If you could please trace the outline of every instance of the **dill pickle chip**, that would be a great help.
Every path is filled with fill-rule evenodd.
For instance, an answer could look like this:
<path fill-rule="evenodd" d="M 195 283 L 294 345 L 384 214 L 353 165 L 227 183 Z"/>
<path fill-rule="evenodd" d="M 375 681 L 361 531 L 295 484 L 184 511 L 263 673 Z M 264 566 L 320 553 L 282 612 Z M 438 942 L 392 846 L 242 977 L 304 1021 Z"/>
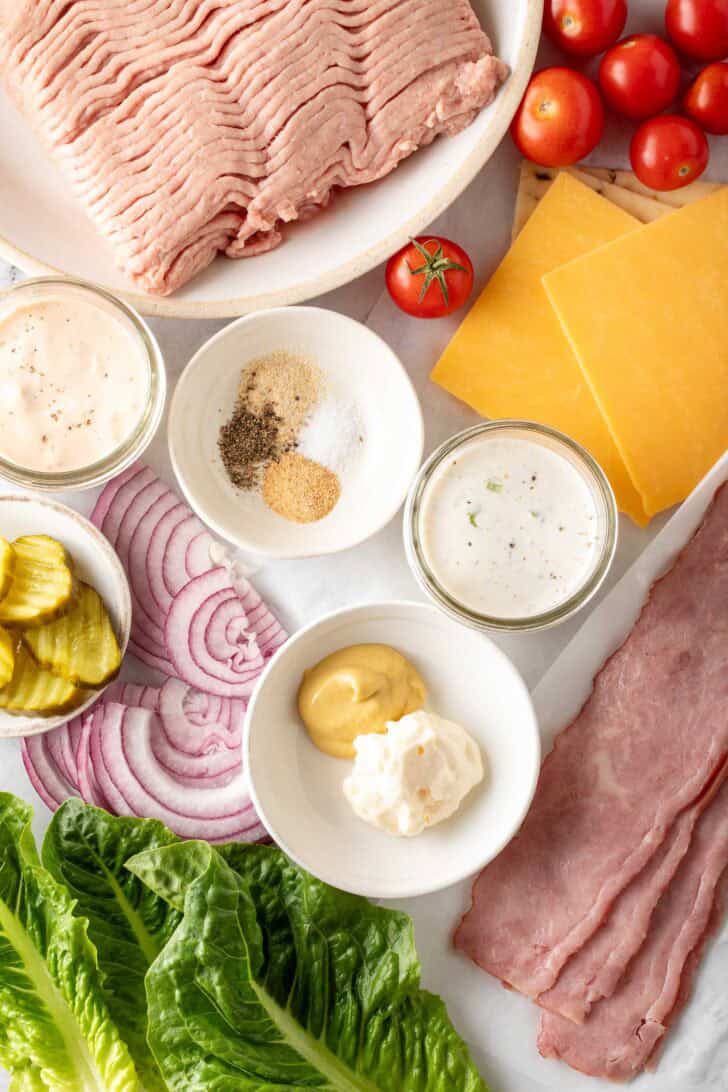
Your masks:
<path fill-rule="evenodd" d="M 15 641 L 8 632 L 0 627 L 0 687 L 5 686 L 9 682 L 12 677 L 15 663 Z"/>
<path fill-rule="evenodd" d="M 0 535 L 0 599 L 4 598 L 10 587 L 15 566 L 15 555 L 11 544 L 4 538 Z"/>
<path fill-rule="evenodd" d="M 105 606 L 95 589 L 87 584 L 79 582 L 76 596 L 67 612 L 52 621 L 26 631 L 22 637 L 38 663 L 43 667 L 73 683 L 93 688 L 101 687 L 117 673 L 121 664 L 121 652 Z"/>
<path fill-rule="evenodd" d="M 0 708 L 19 713 L 23 712 L 48 714 L 65 711 L 80 703 L 84 693 L 67 680 L 55 675 L 39 666 L 22 643 L 19 643 L 15 655 L 15 664 L 11 680 L 0 689 Z"/>
<path fill-rule="evenodd" d="M 32 626 L 41 624 L 57 616 L 68 605 L 73 589 L 73 579 L 68 557 L 63 546 L 55 540 L 46 535 L 31 535 L 17 539 L 12 545 L 15 561 L 14 571 L 7 594 L 0 600 L 0 622 L 10 626 Z"/>

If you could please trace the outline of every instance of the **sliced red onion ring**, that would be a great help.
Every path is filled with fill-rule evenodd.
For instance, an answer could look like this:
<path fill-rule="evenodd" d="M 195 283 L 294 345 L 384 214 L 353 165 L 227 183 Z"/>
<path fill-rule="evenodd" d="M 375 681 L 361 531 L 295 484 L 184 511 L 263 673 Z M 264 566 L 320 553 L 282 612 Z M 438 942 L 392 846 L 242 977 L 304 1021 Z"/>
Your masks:
<path fill-rule="evenodd" d="M 187 518 L 176 526 L 169 538 L 164 554 L 162 572 L 165 587 L 172 598 L 195 576 L 210 570 L 212 566 L 209 553 L 209 549 L 213 542 L 212 536 L 208 533 L 198 518 L 190 513 Z"/>
<path fill-rule="evenodd" d="M 168 616 L 165 629 L 166 643 L 178 676 L 199 689 L 225 697 L 248 697 L 264 661 L 241 601 L 231 586 L 225 569 L 217 568 L 190 581 L 177 595 Z"/>
<path fill-rule="evenodd" d="M 121 485 L 113 496 L 109 504 L 104 503 L 97 506 L 92 514 L 92 521 L 100 528 L 111 544 L 115 546 L 119 529 L 127 509 L 139 492 L 154 480 L 156 476 L 150 468 L 141 464 L 135 464 L 135 474 L 129 476 Z M 99 500 L 103 501 L 104 493 Z"/>
<path fill-rule="evenodd" d="M 233 751 L 239 756 L 242 739 L 242 723 L 246 704 L 215 696 L 192 688 L 178 679 L 168 679 L 159 692 L 158 711 L 163 722 L 165 733 L 171 744 L 175 749 L 191 756 L 203 756 L 226 750 Z"/>
<path fill-rule="evenodd" d="M 251 803 L 243 775 L 239 774 L 223 787 L 210 787 L 203 778 L 198 785 L 181 783 L 156 760 L 153 744 L 154 737 L 163 731 L 160 718 L 148 710 L 126 708 L 114 703 L 97 707 L 91 722 L 91 755 L 100 786 L 117 813 L 142 815 L 160 819 L 182 837 L 212 839 L 238 838 L 251 840 L 263 837 L 264 833 Z"/>
<path fill-rule="evenodd" d="M 78 768 L 82 796 L 85 801 L 103 807 L 112 814 L 133 816 L 137 814 L 129 805 L 124 797 L 106 771 L 101 752 L 100 744 L 101 732 L 119 733 L 125 707 L 112 702 L 98 707 L 84 721 Z"/>
<path fill-rule="evenodd" d="M 176 527 L 181 523 L 188 520 L 190 513 L 189 507 L 180 502 L 162 517 L 152 532 L 147 549 L 145 561 L 149 586 L 153 599 L 164 618 L 171 607 L 173 597 L 168 590 L 164 582 L 163 567 L 168 542 Z"/>
<path fill-rule="evenodd" d="M 54 810 L 69 797 L 78 795 L 76 788 L 67 779 L 59 768 L 49 748 L 46 733 L 23 738 L 21 742 L 21 755 L 26 772 L 33 787 L 49 809 Z"/>
<path fill-rule="evenodd" d="M 144 617 L 154 624 L 154 632 L 159 642 L 163 644 L 163 617 L 153 595 L 148 573 L 147 559 L 151 538 L 156 528 L 164 517 L 175 508 L 182 507 L 174 493 L 166 488 L 139 522 L 133 532 L 130 540 L 127 558 L 127 571 L 132 589 Z"/>
<path fill-rule="evenodd" d="M 134 463 L 116 477 L 109 481 L 102 491 L 89 518 L 97 527 L 101 528 L 111 506 L 121 488 L 142 469 L 142 464 Z"/>

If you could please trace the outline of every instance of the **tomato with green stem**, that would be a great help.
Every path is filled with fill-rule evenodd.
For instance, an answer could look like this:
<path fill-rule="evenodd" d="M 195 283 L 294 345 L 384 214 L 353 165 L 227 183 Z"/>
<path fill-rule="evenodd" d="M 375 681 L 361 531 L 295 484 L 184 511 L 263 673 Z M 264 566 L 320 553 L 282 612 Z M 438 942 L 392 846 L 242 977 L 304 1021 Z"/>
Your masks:
<path fill-rule="evenodd" d="M 395 304 L 407 314 L 420 318 L 438 318 L 452 313 L 464 305 L 471 293 L 473 284 L 473 267 L 468 255 L 459 245 L 448 239 L 434 236 L 420 236 L 412 240 L 388 260 L 385 276 L 387 288 Z"/>

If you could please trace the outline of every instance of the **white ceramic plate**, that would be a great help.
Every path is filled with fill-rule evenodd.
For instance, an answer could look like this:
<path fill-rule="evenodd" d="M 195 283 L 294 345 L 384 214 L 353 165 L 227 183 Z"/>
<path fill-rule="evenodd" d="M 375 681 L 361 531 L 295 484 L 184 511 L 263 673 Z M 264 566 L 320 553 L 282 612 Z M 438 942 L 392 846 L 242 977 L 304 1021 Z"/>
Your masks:
<path fill-rule="evenodd" d="M 420 406 L 412 384 L 395 354 L 376 334 L 347 316 L 318 308 L 292 307 L 260 312 L 231 323 L 202 346 L 187 366 L 176 388 L 170 409 L 169 442 L 172 463 L 183 491 L 191 506 L 218 534 L 244 550 L 273 557 L 290 558 L 328 554 L 354 546 L 379 530 L 393 517 L 402 504 L 421 460 L 424 434 Z M 298 524 L 286 520 L 267 508 L 258 492 L 245 492 L 231 485 L 216 448 L 220 425 L 229 417 L 235 401 L 242 367 L 256 358 L 279 349 L 312 358 L 323 371 L 329 394 L 343 406 L 354 406 L 361 427 L 341 475 L 341 497 L 329 515 L 316 523 Z"/>
<path fill-rule="evenodd" d="M 401 898 L 428 893 L 448 886 L 477 871 L 499 852 L 518 830 L 533 797 L 540 764 L 539 731 L 527 689 L 511 662 L 490 640 L 444 617 L 437 609 L 427 604 L 395 602 L 361 606 L 336 612 L 299 631 L 273 658 L 256 687 L 248 710 L 244 736 L 245 762 L 257 811 L 273 837 L 292 858 L 315 875 L 338 888 L 372 897 Z M 400 838 L 377 831 L 354 816 L 340 789 L 352 763 L 326 756 L 310 742 L 296 711 L 296 695 L 303 670 L 335 650 L 357 643 L 389 643 L 411 659 L 429 687 L 429 708 L 463 725 L 480 744 L 489 766 L 485 781 L 471 792 L 454 817 L 414 838 Z"/>
<path fill-rule="evenodd" d="M 509 126 L 532 69 L 541 28 L 543 0 L 471 0 L 498 54 L 511 66 L 512 75 L 495 100 L 466 130 L 452 139 L 440 139 L 402 164 L 394 173 L 374 185 L 338 195 L 330 209 L 307 223 L 294 226 L 281 248 L 247 261 L 216 260 L 209 270 L 170 299 L 142 295 L 117 271 L 110 248 L 98 235 L 65 183 L 5 94 L 0 92 L 0 127 L 5 151 L 0 168 L 0 255 L 30 273 L 63 272 L 96 282 L 122 294 L 144 313 L 196 317 L 226 317 L 261 308 L 304 300 L 336 287 L 366 272 L 435 219 L 461 192 L 494 151 Z"/>
<path fill-rule="evenodd" d="M 26 495 L 9 495 L 0 495 L 0 534 L 11 541 L 23 535 L 34 534 L 47 534 L 62 543 L 72 557 L 76 574 L 96 589 L 107 607 L 122 651 L 126 652 L 131 622 L 131 601 L 127 580 L 119 559 L 106 539 L 97 528 L 75 511 L 59 503 Z M 37 734 L 58 726 L 80 713 L 96 700 L 101 691 L 92 691 L 86 703 L 65 714 L 47 717 L 13 715 L 0 710 L 0 737 L 17 737 Z"/>

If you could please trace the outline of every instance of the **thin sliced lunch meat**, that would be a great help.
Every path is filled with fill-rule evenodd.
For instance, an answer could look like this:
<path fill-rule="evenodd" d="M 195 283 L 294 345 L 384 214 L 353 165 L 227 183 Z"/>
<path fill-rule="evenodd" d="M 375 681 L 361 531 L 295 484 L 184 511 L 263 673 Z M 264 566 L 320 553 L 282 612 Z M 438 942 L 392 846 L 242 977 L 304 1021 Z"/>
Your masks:
<path fill-rule="evenodd" d="M 559 1058 L 586 1074 L 617 1080 L 628 1080 L 650 1064 L 668 1029 L 688 1000 L 694 973 L 705 945 L 720 922 L 723 910 L 725 877 L 728 866 L 728 787 L 725 783 L 696 825 L 693 843 L 673 881 L 658 903 L 648 936 L 612 997 L 595 1005 L 587 1021 L 581 1025 L 551 1013 L 543 1014 L 538 1044 L 540 1052 L 547 1057 Z"/>
<path fill-rule="evenodd" d="M 534 999 L 552 988 L 569 959 L 587 943 L 607 917 L 616 899 L 654 858 L 682 812 L 700 799 L 723 765 L 728 747 L 728 486 L 718 491 L 701 526 L 669 572 L 654 585 L 633 631 L 596 677 L 592 694 L 576 719 L 561 733 L 543 767 L 534 803 L 520 833 L 475 881 L 472 905 L 456 931 L 455 945 L 487 971 Z"/>
<path fill-rule="evenodd" d="M 679 816 L 662 845 L 650 862 L 617 899 L 606 921 L 590 940 L 567 963 L 553 987 L 537 999 L 541 1007 L 581 1024 L 586 1019 L 595 1003 L 613 994 L 631 960 L 648 937 L 655 908 L 689 850 L 696 823 L 721 787 L 728 774 L 728 764 L 724 764 L 713 782 L 699 799 Z"/>

